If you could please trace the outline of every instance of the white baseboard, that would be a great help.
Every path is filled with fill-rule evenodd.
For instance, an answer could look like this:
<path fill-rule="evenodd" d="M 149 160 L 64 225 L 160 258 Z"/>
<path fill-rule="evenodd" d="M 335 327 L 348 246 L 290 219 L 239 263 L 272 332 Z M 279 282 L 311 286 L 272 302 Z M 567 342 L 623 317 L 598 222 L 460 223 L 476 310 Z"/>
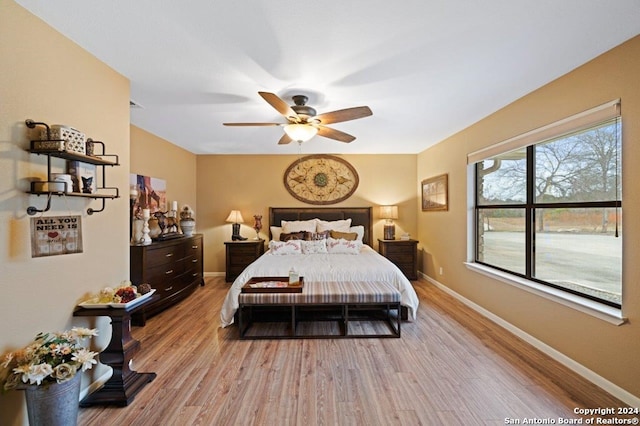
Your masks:
<path fill-rule="evenodd" d="M 534 337 L 496 315 L 457 293 L 448 287 L 420 272 L 420 277 L 426 280 L 480 314 L 528 343 L 568 368 L 627 404 L 632 407 L 640 407 L 640 398 L 632 394 L 555 349 Z"/>

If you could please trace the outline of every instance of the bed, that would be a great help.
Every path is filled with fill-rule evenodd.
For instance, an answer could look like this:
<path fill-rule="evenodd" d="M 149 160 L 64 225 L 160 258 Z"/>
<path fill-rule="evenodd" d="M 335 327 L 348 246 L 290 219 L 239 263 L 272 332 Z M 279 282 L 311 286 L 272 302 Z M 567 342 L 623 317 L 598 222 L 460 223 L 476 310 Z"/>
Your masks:
<path fill-rule="evenodd" d="M 270 207 L 269 211 L 270 241 L 279 241 L 284 230 L 296 230 L 302 227 L 310 227 L 312 221 L 316 221 L 316 230 L 326 234 L 328 228 L 336 228 L 332 235 L 339 236 L 348 222 L 349 234 L 358 234 L 357 241 L 347 241 L 341 238 L 328 238 L 324 244 L 330 248 L 326 251 L 314 252 L 318 239 L 305 244 L 297 239 L 270 244 L 270 248 L 260 257 L 246 268 L 233 282 L 224 300 L 220 315 L 222 328 L 234 323 L 239 304 L 238 299 L 243 285 L 252 277 L 269 276 L 287 276 L 292 266 L 308 282 L 324 282 L 337 281 L 341 282 L 374 280 L 387 282 L 397 288 L 401 295 L 401 304 L 407 315 L 407 319 L 411 321 L 415 320 L 418 306 L 418 297 L 410 282 L 399 268 L 372 248 L 372 207 L 344 208 L 327 207 L 300 208 Z M 303 245 L 312 249 L 302 252 L 297 247 Z M 285 254 L 281 250 L 292 250 Z M 285 231 L 285 235 L 294 234 Z"/>

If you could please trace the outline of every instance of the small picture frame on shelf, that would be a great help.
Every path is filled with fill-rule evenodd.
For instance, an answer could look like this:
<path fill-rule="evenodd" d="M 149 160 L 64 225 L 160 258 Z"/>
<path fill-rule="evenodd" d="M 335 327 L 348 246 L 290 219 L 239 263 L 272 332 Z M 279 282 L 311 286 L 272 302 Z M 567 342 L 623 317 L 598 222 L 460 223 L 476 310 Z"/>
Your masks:
<path fill-rule="evenodd" d="M 77 161 L 67 161 L 67 171 L 71 176 L 73 184 L 73 193 L 95 194 L 97 191 L 97 174 L 95 165 Z"/>

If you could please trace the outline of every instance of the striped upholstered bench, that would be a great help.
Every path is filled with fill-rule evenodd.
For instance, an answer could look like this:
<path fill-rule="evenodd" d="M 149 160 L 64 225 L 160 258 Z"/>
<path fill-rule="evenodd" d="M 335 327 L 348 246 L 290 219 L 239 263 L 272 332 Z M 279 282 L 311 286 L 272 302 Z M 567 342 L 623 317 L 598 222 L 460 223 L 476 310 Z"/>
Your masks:
<path fill-rule="evenodd" d="M 359 281 L 355 282 L 305 282 L 302 293 L 241 293 L 239 297 L 238 322 L 241 339 L 272 338 L 306 338 L 367 337 L 400 337 L 401 314 L 400 309 L 401 293 L 390 284 L 380 281 Z M 269 309 L 278 308 L 281 314 L 283 309 L 287 312 L 283 318 L 288 324 L 284 332 L 275 335 L 269 334 L 246 334 L 255 321 L 270 322 L 274 319 L 273 315 L 259 317 L 256 312 L 260 308 Z M 308 334 L 300 330 L 299 323 L 303 321 L 322 321 L 333 320 L 338 321 L 339 333 Z M 373 333 L 364 333 L 364 327 L 358 327 L 359 332 L 350 331 L 349 322 L 358 320 L 374 321 L 379 320 L 386 322 L 385 333 L 380 332 L 380 327 L 373 327 Z"/>

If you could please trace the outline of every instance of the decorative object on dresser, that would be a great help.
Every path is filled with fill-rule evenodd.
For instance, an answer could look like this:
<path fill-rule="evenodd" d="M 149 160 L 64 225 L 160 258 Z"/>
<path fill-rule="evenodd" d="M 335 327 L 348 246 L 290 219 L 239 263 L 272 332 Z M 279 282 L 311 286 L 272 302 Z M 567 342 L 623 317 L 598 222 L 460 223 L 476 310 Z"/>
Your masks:
<path fill-rule="evenodd" d="M 284 185 L 288 192 L 295 198 L 308 204 L 321 205 L 335 204 L 349 198 L 355 191 L 359 183 L 359 178 L 355 169 L 344 159 L 330 155 L 310 155 L 297 160 L 288 167 L 284 175 Z"/>
<path fill-rule="evenodd" d="M 262 223 L 262 215 L 257 214 L 253 216 L 254 218 L 254 225 L 253 227 L 256 232 L 256 235 L 255 240 L 260 240 L 259 233 L 263 226 Z"/>
<path fill-rule="evenodd" d="M 380 206 L 380 217 L 386 220 L 384 227 L 384 240 L 395 240 L 395 224 L 393 223 L 393 219 L 398 219 L 398 206 L 392 205 L 387 206 Z"/>
<path fill-rule="evenodd" d="M 384 256 L 397 266 L 409 280 L 418 280 L 417 269 L 417 247 L 418 241 L 413 239 L 405 240 L 388 240 L 378 239 L 379 246 L 378 250 L 380 254 Z"/>
<path fill-rule="evenodd" d="M 244 221 L 240 211 L 238 210 L 232 210 L 226 220 L 226 222 L 232 223 L 232 235 L 231 237 L 232 241 L 243 241 L 248 238 L 240 236 L 240 223 L 243 223 Z"/>
<path fill-rule="evenodd" d="M 195 225 L 195 220 L 193 217 L 194 213 L 192 209 L 188 205 L 184 205 L 180 214 L 180 228 L 183 234 L 188 237 L 192 236 L 194 231 Z"/>
<path fill-rule="evenodd" d="M 448 211 L 448 174 L 443 174 L 441 175 L 426 179 L 421 182 L 422 190 L 422 211 Z"/>
<path fill-rule="evenodd" d="M 264 253 L 264 240 L 260 239 L 259 240 L 239 241 L 229 241 L 225 242 L 226 250 L 226 282 L 231 282 L 250 264 Z"/>
<path fill-rule="evenodd" d="M 133 317 L 133 324 L 138 325 L 144 325 L 148 317 L 161 311 L 182 300 L 191 294 L 198 285 L 204 285 L 203 274 L 203 238 L 201 234 L 196 234 L 192 236 L 154 242 L 149 245 L 130 245 L 130 280 L 135 285 L 147 283 L 156 290 L 154 301 L 145 305 L 144 309 L 137 312 Z"/>

